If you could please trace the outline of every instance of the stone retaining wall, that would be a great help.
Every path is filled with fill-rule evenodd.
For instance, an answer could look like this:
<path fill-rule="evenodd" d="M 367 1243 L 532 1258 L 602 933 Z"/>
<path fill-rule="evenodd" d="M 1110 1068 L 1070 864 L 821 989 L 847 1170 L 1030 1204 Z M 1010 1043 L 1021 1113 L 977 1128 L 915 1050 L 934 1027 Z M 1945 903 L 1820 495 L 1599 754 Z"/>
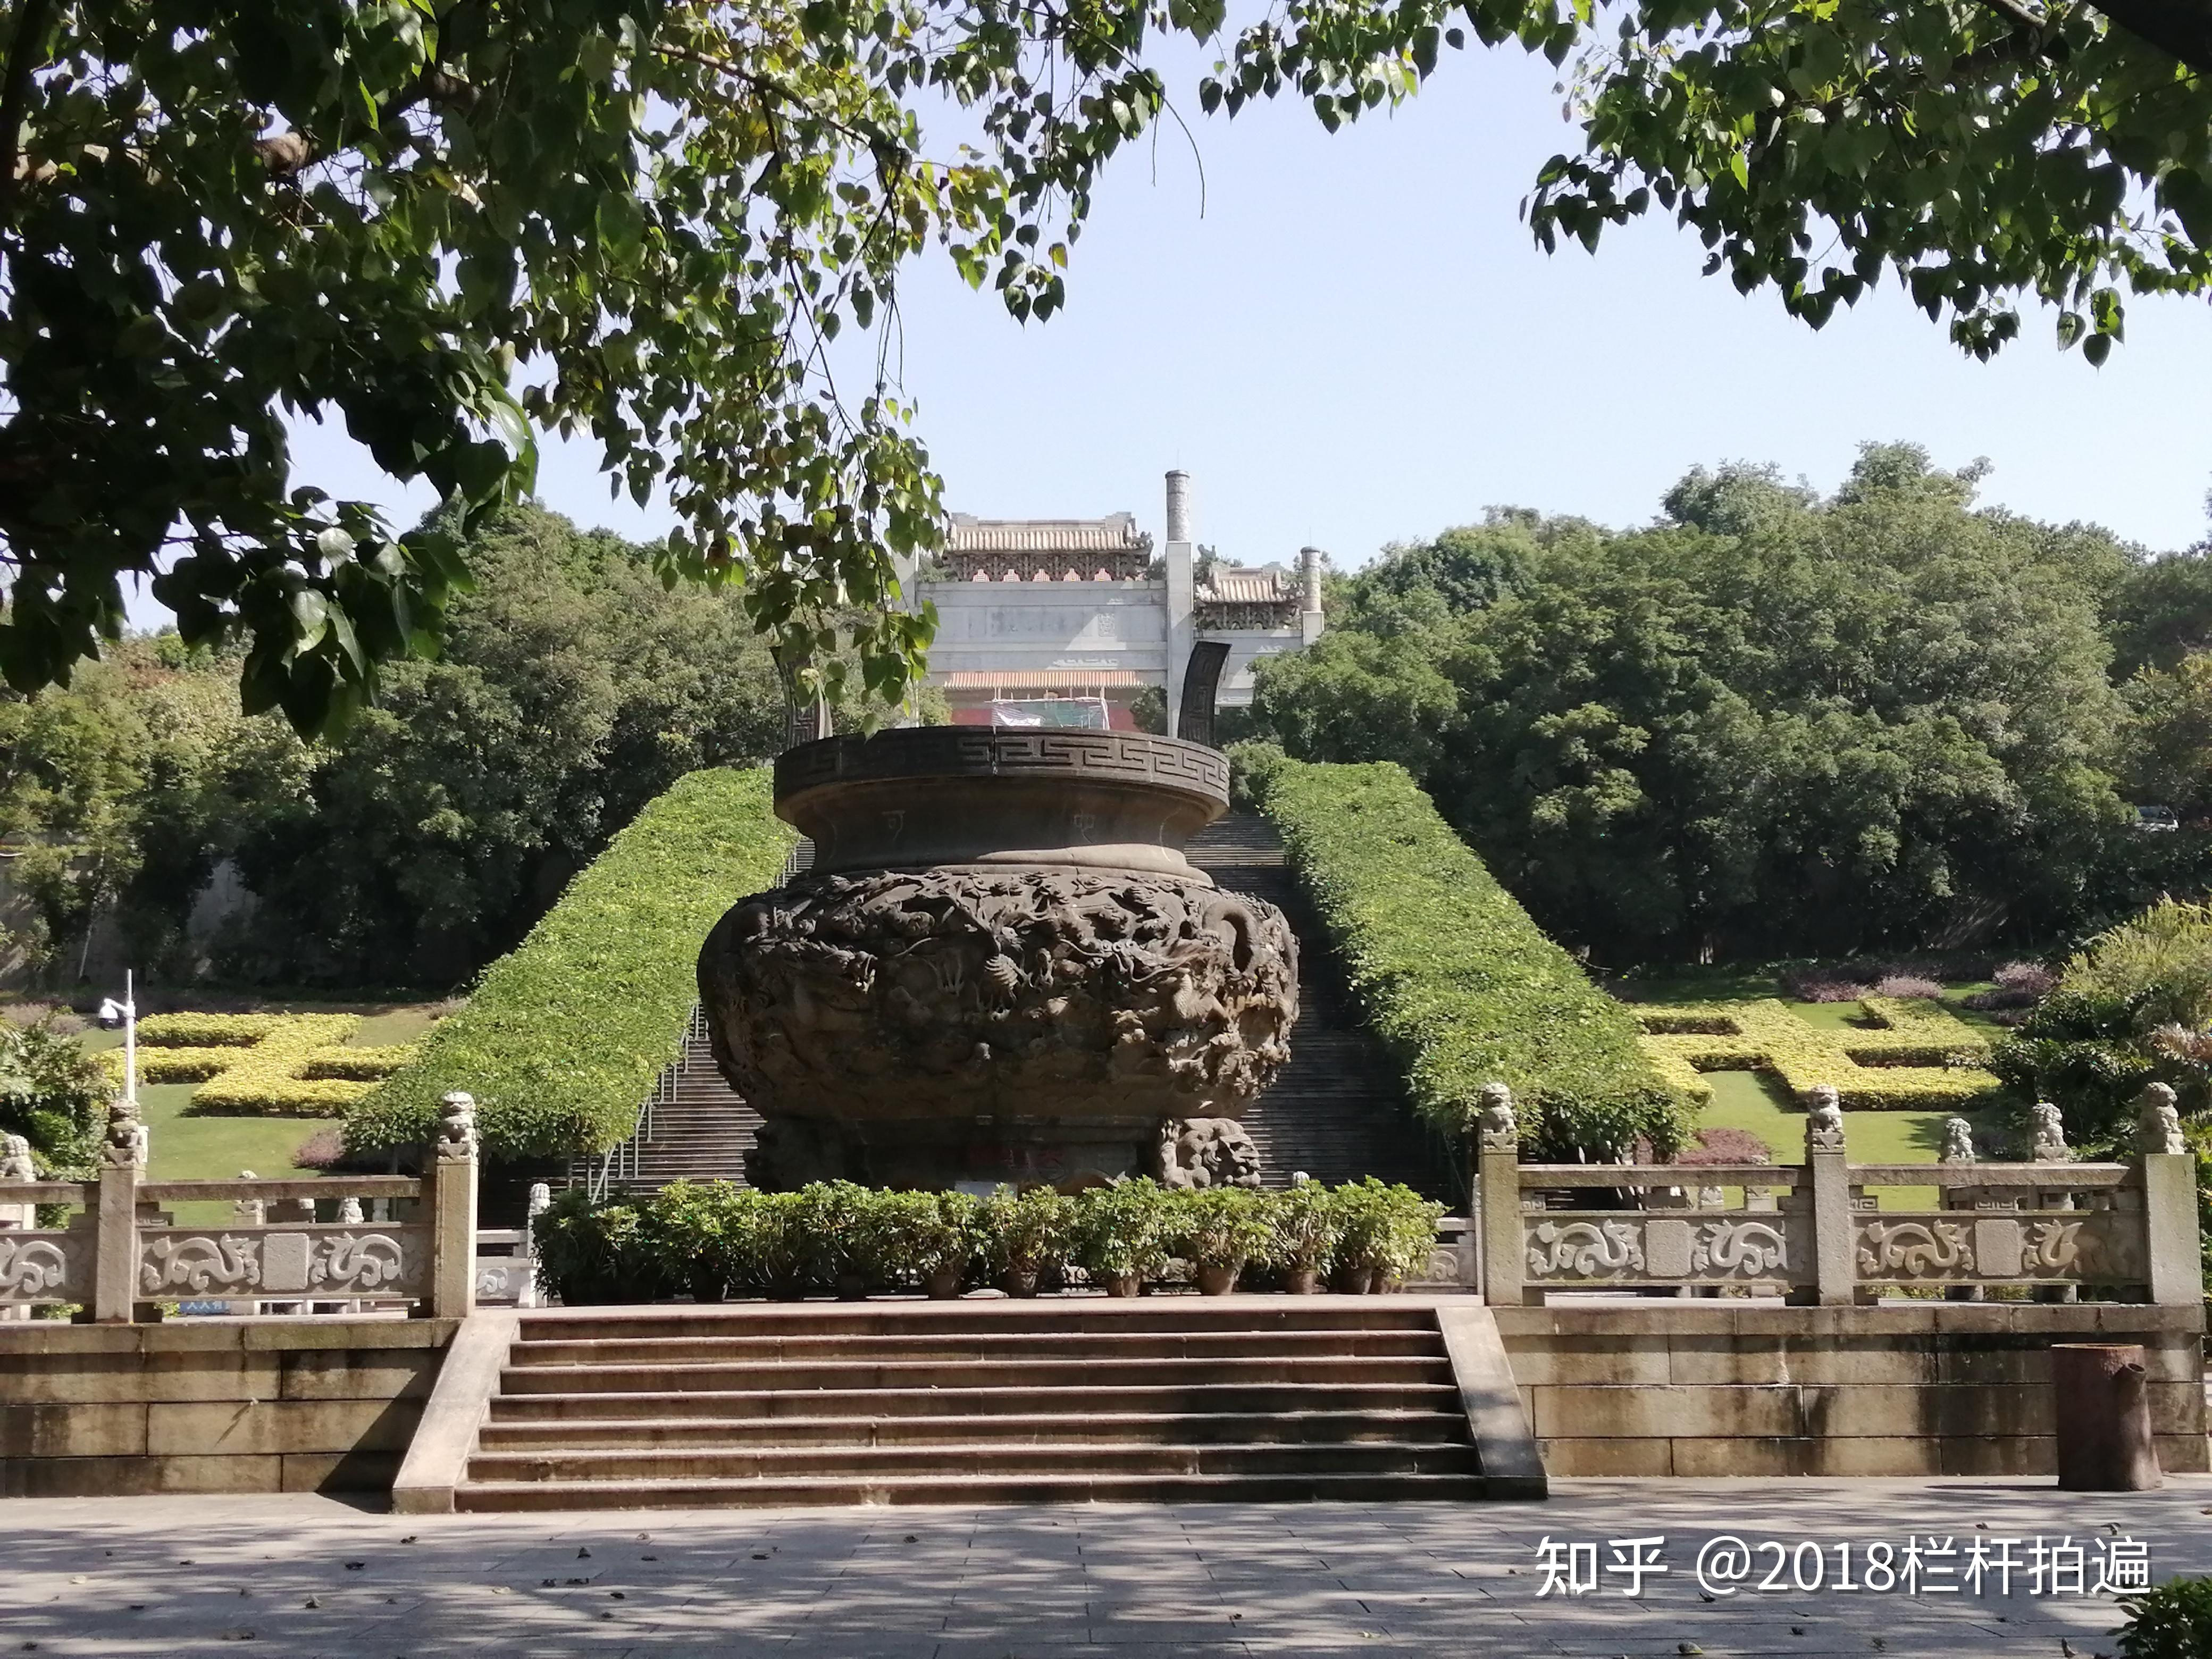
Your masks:
<path fill-rule="evenodd" d="M 2051 1475 L 2057 1470 L 2048 1347 L 2058 1342 L 2128 1342 L 2145 1346 L 2159 1462 L 2169 1473 L 2207 1470 L 2203 1308 L 2124 1304 L 1953 1304 L 1826 1308 L 1608 1299 L 1602 1304 L 1493 1309 L 1504 1346 L 1549 1476 Z"/>
<path fill-rule="evenodd" d="M 44 1321 L 0 1324 L 0 1496 L 103 1496 L 146 1493 L 386 1490 L 391 1486 L 459 1322 L 454 1319 L 214 1319 L 146 1325 L 94 1326 Z"/>

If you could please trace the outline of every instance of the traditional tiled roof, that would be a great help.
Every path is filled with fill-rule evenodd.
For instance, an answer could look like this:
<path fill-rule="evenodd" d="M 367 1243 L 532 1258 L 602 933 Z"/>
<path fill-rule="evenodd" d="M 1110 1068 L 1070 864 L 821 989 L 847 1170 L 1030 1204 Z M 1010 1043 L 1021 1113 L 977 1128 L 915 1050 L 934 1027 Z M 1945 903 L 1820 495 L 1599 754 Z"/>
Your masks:
<path fill-rule="evenodd" d="M 955 690 L 1052 691 L 1078 690 L 1088 688 L 1138 688 L 1150 682 L 1138 671 L 1125 669 L 1010 669 L 1006 670 L 961 670 L 950 672 L 942 678 L 945 689 Z"/>
<path fill-rule="evenodd" d="M 1280 570 L 1268 568 L 1216 568 L 1206 580 L 1197 585 L 1195 596 L 1200 602 L 1210 600 L 1229 603 L 1270 603 L 1295 600 L 1297 596 L 1295 586 Z"/>
<path fill-rule="evenodd" d="M 954 514 L 941 561 L 963 579 L 1064 580 L 1072 568 L 1088 580 L 1102 570 L 1110 580 L 1143 576 L 1152 550 L 1150 538 L 1137 529 L 1133 515 L 1125 513 L 1095 520 L 985 520 Z"/>

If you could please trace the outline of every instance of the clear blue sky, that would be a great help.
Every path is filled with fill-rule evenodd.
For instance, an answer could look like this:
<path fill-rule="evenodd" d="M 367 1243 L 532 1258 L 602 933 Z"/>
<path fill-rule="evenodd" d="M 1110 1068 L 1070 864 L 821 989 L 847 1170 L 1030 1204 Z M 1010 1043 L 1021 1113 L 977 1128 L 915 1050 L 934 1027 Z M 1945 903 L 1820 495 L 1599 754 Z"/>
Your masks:
<path fill-rule="evenodd" d="M 1179 465 L 1194 475 L 1198 536 L 1240 562 L 1287 558 L 1311 542 L 1347 565 L 1507 502 L 1626 525 L 1650 519 L 1664 489 L 1692 464 L 1753 459 L 1832 489 L 1863 440 L 1915 440 L 1948 465 L 1986 455 L 1995 465 L 1981 498 L 2041 519 L 2093 520 L 2157 550 L 2201 538 L 2212 473 L 2212 309 L 2201 301 L 2131 303 L 2128 341 L 2100 371 L 2054 348 L 2049 313 L 2029 313 L 2021 337 L 1992 364 L 1974 363 L 1888 285 L 1817 333 L 1788 318 L 1771 294 L 1740 297 L 1724 276 L 1703 277 L 1697 240 L 1658 221 L 1607 236 L 1598 253 L 1536 252 L 1516 210 L 1541 161 L 1571 143 L 1549 67 L 1513 49 L 1450 58 L 1417 101 L 1330 137 L 1294 104 L 1207 121 L 1196 114 L 1194 57 L 1170 74 L 1170 87 L 1194 131 L 1207 181 L 1204 215 L 1190 147 L 1172 125 L 1110 167 L 1072 266 L 1066 312 L 1024 328 L 936 263 L 911 274 L 903 297 L 905 382 L 953 508 L 989 516 L 1089 516 L 1127 508 L 1158 535 L 1163 471 Z M 587 450 L 548 448 L 540 495 L 577 519 L 636 534 L 665 527 L 665 513 L 611 501 Z M 312 428 L 298 448 L 302 477 L 387 501 L 403 518 L 420 510 Z"/>

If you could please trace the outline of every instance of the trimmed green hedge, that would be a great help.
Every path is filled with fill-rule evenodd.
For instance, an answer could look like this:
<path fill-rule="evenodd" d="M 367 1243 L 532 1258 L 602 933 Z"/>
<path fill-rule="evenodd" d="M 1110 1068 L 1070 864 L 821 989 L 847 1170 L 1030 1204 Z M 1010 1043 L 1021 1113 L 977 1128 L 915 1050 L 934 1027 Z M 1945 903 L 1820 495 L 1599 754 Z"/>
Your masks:
<path fill-rule="evenodd" d="M 694 772 L 649 805 L 583 872 L 515 951 L 490 965 L 465 1006 L 432 1029 L 418 1060 L 381 1085 L 349 1114 L 345 1135 L 349 1152 L 419 1142 L 431 1135 L 440 1096 L 455 1089 L 474 1095 L 486 1152 L 503 1158 L 602 1153 L 626 1139 L 661 1069 L 677 1056 L 696 995 L 696 957 L 708 931 L 736 898 L 775 886 L 796 836 L 773 817 L 770 773 L 765 769 Z"/>
<path fill-rule="evenodd" d="M 1480 1088 L 1494 1079 L 1510 1085 L 1520 1107 L 1523 1148 L 1534 1157 L 1611 1156 L 1644 1136 L 1662 1155 L 1687 1139 L 1686 1100 L 1661 1076 L 1640 1046 L 1635 1014 L 1597 988 L 1568 953 L 1547 938 L 1449 826 L 1401 766 L 1315 764 L 1270 758 L 1267 768 L 1249 769 L 1249 783 L 1281 831 L 1303 884 L 1346 957 L 1352 984 L 1370 1024 L 1402 1068 L 1418 1110 L 1440 1130 L 1462 1135 L 1477 1109 Z"/>

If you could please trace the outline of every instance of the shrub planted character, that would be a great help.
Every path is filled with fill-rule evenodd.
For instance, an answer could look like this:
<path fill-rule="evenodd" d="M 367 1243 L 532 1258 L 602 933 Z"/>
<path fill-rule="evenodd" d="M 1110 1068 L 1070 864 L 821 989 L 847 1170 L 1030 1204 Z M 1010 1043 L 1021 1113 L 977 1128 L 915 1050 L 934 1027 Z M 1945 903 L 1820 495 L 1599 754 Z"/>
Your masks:
<path fill-rule="evenodd" d="M 1201 1292 L 1210 1295 L 1225 1294 L 1232 1288 L 1247 1261 L 1268 1251 L 1273 1240 L 1270 1196 L 1250 1188 L 1220 1187 L 1175 1193 L 1170 1227 L 1174 1249 L 1192 1262 Z"/>
<path fill-rule="evenodd" d="M 987 1257 L 1006 1293 L 1018 1297 L 1035 1296 L 1040 1276 L 1066 1261 L 1077 1206 L 1072 1199 L 1043 1187 L 1024 1192 L 1002 1185 L 979 1203 L 978 1220 L 987 1243 Z"/>
<path fill-rule="evenodd" d="M 1077 1195 L 1072 1245 L 1073 1258 L 1096 1283 L 1117 1297 L 1138 1295 L 1146 1279 L 1159 1276 L 1170 1258 L 1167 1236 L 1170 1194 L 1151 1178 L 1136 1177 L 1089 1189 Z"/>
<path fill-rule="evenodd" d="M 1265 1260 L 1283 1272 L 1286 1290 L 1297 1294 L 1312 1294 L 1330 1267 L 1343 1232 L 1342 1210 L 1331 1190 L 1301 1174 L 1288 1190 L 1267 1195 L 1267 1204 L 1272 1231 Z"/>

